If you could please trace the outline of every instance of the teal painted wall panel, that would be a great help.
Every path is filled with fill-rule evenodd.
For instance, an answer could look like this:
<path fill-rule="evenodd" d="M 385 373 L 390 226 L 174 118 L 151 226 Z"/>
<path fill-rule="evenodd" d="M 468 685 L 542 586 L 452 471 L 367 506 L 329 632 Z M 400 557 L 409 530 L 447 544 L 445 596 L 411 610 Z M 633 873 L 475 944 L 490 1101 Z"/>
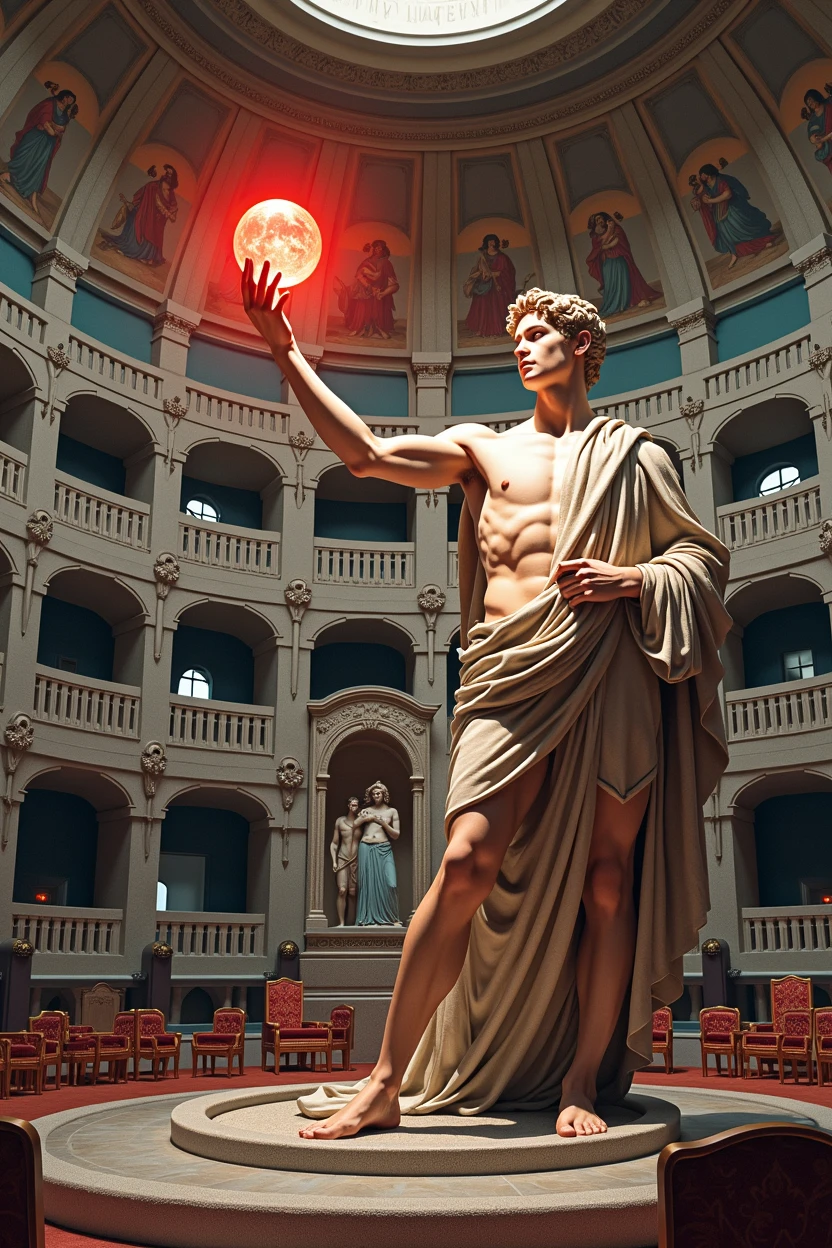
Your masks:
<path fill-rule="evenodd" d="M 282 397 L 283 377 L 271 355 L 264 352 L 251 352 L 192 336 L 187 358 L 186 376 L 192 380 L 250 397 L 270 402 L 280 402 Z"/>
<path fill-rule="evenodd" d="M 741 305 L 723 314 L 717 319 L 715 331 L 719 360 L 723 361 L 765 345 L 808 324 L 810 320 L 808 296 L 804 283 L 799 280 Z"/>
<path fill-rule="evenodd" d="M 34 272 L 34 253 L 24 248 L 23 244 L 5 231 L 0 230 L 0 281 L 25 298 L 30 299 Z"/>
<path fill-rule="evenodd" d="M 86 907 L 94 905 L 94 893 L 98 830 L 96 812 L 90 803 L 75 794 L 34 789 L 27 794 L 20 809 L 18 845 L 15 866 L 13 897 L 16 902 L 34 904 L 34 893 L 50 878 L 67 879 L 67 892 L 64 905 Z"/>
<path fill-rule="evenodd" d="M 188 669 L 195 668 L 206 670 L 211 676 L 211 697 L 217 700 L 253 704 L 254 660 L 251 649 L 235 636 L 217 631 L 180 625 L 174 635 L 171 677 L 171 693 L 177 693 L 180 676 Z"/>
<path fill-rule="evenodd" d="M 42 600 L 37 662 L 52 667 L 59 667 L 60 658 L 76 660 L 76 674 L 103 680 L 113 680 L 114 641 L 110 625 L 93 610 L 46 595 Z"/>
<path fill-rule="evenodd" d="M 220 521 L 229 524 L 258 529 L 262 528 L 262 501 L 258 492 L 218 485 L 183 475 L 179 509 L 184 513 L 187 502 L 194 497 L 204 497 L 214 503 L 220 514 Z"/>
<path fill-rule="evenodd" d="M 141 362 L 149 363 L 151 359 L 152 322 L 124 305 L 86 287 L 78 285 L 73 301 L 71 323 L 75 328 L 118 351 L 130 356 Z"/>
<path fill-rule="evenodd" d="M 608 351 L 601 369 L 600 381 L 589 392 L 590 403 L 594 404 L 604 397 L 662 383 L 678 377 L 682 370 L 678 338 L 675 332 L 653 337 L 630 345 L 612 348 Z"/>
<path fill-rule="evenodd" d="M 201 855 L 206 858 L 204 908 L 209 911 L 240 913 L 246 912 L 247 890 L 248 822 L 236 812 L 204 807 L 173 806 L 169 809 L 162 825 L 160 852 Z"/>
<path fill-rule="evenodd" d="M 114 493 L 124 495 L 125 487 L 125 469 L 122 459 L 69 437 L 64 434 L 59 434 L 56 461 L 56 467 L 60 470 L 91 484 L 101 487 Z"/>
<path fill-rule="evenodd" d="M 407 541 L 407 505 L 403 503 L 363 503 L 315 498 L 314 533 L 316 537 L 347 541 Z"/>
<path fill-rule="evenodd" d="M 765 613 L 750 622 L 745 628 L 742 641 L 746 688 L 779 683 L 785 680 L 782 657 L 784 653 L 807 649 L 813 652 L 815 676 L 832 672 L 832 639 L 829 610 L 826 604 L 820 602 L 800 604 Z"/>
<path fill-rule="evenodd" d="M 531 413 L 534 407 L 535 395 L 523 386 L 517 368 L 513 366 L 509 368 L 497 369 L 467 369 L 455 371 L 451 383 L 451 403 L 452 413 L 455 418 L 482 416 L 514 411 Z"/>
<path fill-rule="evenodd" d="M 759 484 L 766 472 L 775 466 L 787 464 L 797 466 L 802 481 L 819 473 L 814 432 L 764 450 L 736 458 L 731 468 L 734 501 L 740 501 L 757 497 Z"/>
<path fill-rule="evenodd" d="M 827 879 L 832 890 L 832 793 L 798 793 L 770 798 L 759 805 L 755 812 L 755 828 L 760 906 L 792 906 L 802 904 L 800 879 Z"/>
<path fill-rule="evenodd" d="M 334 393 L 360 415 L 394 418 L 408 418 L 408 385 L 406 373 L 353 370 L 319 367 L 318 375 Z"/>
<path fill-rule="evenodd" d="M 312 699 L 322 699 L 339 690 L 365 685 L 379 685 L 407 692 L 406 683 L 406 666 L 404 656 L 391 647 L 375 643 L 337 642 L 316 647 L 311 656 L 310 695 Z"/>

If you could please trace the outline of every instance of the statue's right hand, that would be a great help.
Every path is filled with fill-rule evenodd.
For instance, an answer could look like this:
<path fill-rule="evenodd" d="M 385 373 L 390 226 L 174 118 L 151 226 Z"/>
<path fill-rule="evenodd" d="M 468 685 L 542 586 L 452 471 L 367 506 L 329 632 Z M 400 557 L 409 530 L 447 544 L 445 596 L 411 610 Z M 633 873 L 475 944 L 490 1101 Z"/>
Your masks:
<path fill-rule="evenodd" d="M 246 258 L 241 280 L 241 289 L 244 309 L 252 323 L 273 350 L 286 351 L 292 346 L 294 340 L 291 325 L 285 313 L 291 290 L 278 291 L 282 273 L 278 271 L 273 280 L 269 282 L 270 270 L 269 261 L 264 262 L 259 279 L 255 283 L 253 273 L 253 260 Z M 278 296 L 275 304 L 274 299 L 276 292 Z"/>

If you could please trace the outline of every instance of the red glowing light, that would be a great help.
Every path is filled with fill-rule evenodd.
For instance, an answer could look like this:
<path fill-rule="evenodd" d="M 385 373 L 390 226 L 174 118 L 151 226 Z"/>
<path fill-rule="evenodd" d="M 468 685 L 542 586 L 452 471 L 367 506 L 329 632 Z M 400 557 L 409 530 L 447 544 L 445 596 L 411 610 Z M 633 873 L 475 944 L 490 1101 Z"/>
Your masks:
<path fill-rule="evenodd" d="M 41 892 L 36 892 L 34 898 L 36 902 L 41 903 L 48 903 L 50 898 L 47 892 L 39 891 Z"/>
<path fill-rule="evenodd" d="M 826 894 L 822 896 L 822 904 L 832 904 L 832 894 Z"/>
<path fill-rule="evenodd" d="M 319 227 L 309 212 L 293 202 L 282 199 L 270 199 L 254 205 L 243 214 L 236 228 L 233 241 L 234 254 L 241 270 L 248 256 L 254 261 L 254 279 L 258 280 L 264 261 L 269 260 L 272 275 L 278 271 L 282 273 L 281 287 L 295 286 L 309 277 L 317 266 L 322 252 L 322 240 Z"/>

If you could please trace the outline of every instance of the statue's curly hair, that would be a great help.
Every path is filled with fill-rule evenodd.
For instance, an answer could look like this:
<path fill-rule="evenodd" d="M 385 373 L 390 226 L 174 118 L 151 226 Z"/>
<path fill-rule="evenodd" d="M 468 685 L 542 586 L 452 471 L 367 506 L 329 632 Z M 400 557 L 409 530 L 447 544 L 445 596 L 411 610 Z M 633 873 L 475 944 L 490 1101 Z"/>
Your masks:
<path fill-rule="evenodd" d="M 563 294 L 542 290 L 535 287 L 517 295 L 515 302 L 509 305 L 506 326 L 508 334 L 513 337 L 521 318 L 534 313 L 568 338 L 575 337 L 582 329 L 590 332 L 592 341 L 583 358 L 587 391 L 597 383 L 606 351 L 606 326 L 594 305 L 575 294 Z"/>
<path fill-rule="evenodd" d="M 365 805 L 371 803 L 373 790 L 377 788 L 382 790 L 384 803 L 389 804 L 390 800 L 389 790 L 386 785 L 379 781 L 369 785 L 365 791 L 364 798 Z"/>

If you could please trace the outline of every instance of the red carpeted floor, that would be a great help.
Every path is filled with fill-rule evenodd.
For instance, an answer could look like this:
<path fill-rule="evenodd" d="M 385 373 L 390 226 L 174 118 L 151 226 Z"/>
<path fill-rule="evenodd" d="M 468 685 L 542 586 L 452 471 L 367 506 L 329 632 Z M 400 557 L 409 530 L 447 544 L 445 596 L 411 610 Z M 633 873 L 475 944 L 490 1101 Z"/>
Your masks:
<path fill-rule="evenodd" d="M 10 1100 L 0 1103 L 0 1114 L 32 1120 L 51 1113 L 110 1101 L 181 1092 L 271 1085 L 275 1083 L 320 1082 L 321 1076 L 304 1072 L 275 1075 L 266 1074 L 255 1068 L 248 1068 L 243 1077 L 231 1080 L 221 1077 L 193 1079 L 189 1072 L 183 1072 L 179 1081 L 165 1080 L 156 1083 L 148 1079 L 114 1086 L 102 1085 L 94 1087 L 64 1088 L 59 1092 L 49 1091 L 41 1095 L 16 1095 Z M 635 1083 L 674 1087 L 708 1088 L 729 1092 L 740 1092 L 754 1098 L 755 1094 L 781 1096 L 804 1100 L 832 1108 L 832 1087 L 819 1088 L 815 1085 L 797 1084 L 791 1081 L 781 1085 L 777 1078 L 745 1080 L 712 1074 L 705 1080 L 697 1068 L 680 1068 L 671 1075 L 665 1075 L 659 1067 L 635 1075 Z M 140 1248 L 140 1246 L 82 1236 L 47 1224 L 46 1231 L 46 1248 Z M 358 1079 L 369 1073 L 370 1065 L 355 1067 L 349 1078 Z"/>

